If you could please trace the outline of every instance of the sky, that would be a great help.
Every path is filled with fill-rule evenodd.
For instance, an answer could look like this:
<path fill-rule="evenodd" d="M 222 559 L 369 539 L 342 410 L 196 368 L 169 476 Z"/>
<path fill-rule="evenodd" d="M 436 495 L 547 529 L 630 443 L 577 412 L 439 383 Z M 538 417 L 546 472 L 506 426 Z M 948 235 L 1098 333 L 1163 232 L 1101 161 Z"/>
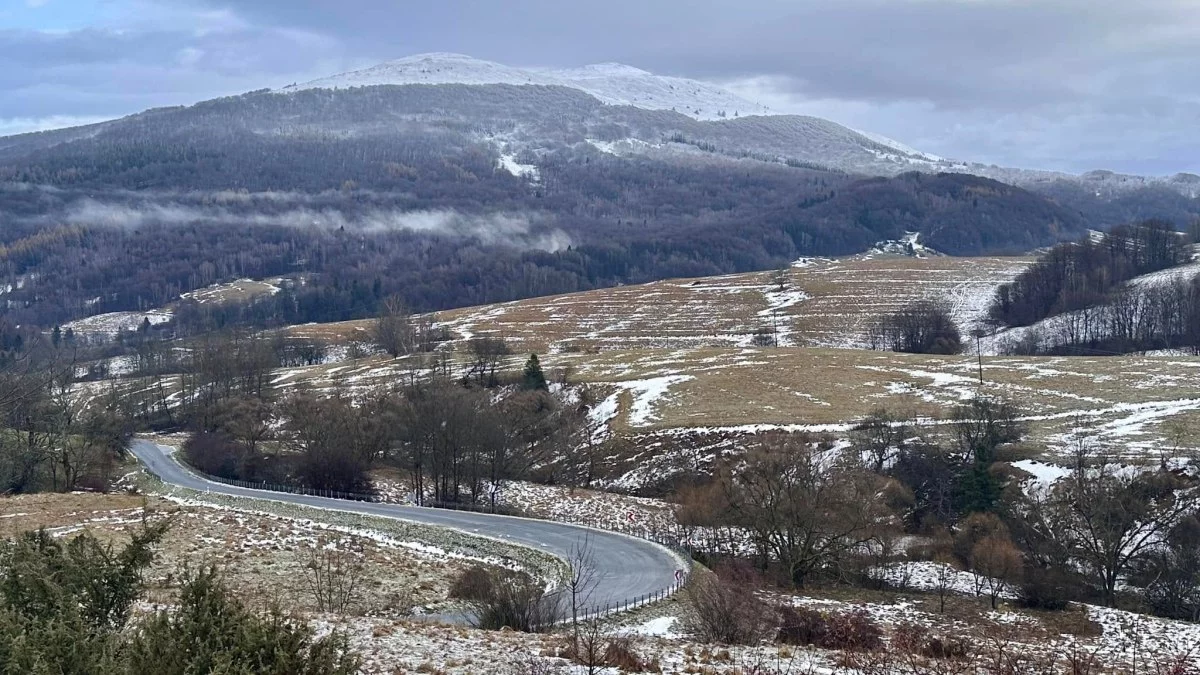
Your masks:
<path fill-rule="evenodd" d="M 0 135 L 97 121 L 160 106 L 188 104 L 214 97 L 305 81 L 422 52 L 458 52 L 515 66 L 567 67 L 617 61 L 657 73 L 711 81 L 779 111 L 816 115 L 856 128 L 887 135 L 924 151 L 948 157 L 1008 166 L 1080 172 L 1095 169 L 1158 175 L 1200 171 L 1200 0 L 753 0 L 697 2 L 693 0 L 0 0 Z"/>

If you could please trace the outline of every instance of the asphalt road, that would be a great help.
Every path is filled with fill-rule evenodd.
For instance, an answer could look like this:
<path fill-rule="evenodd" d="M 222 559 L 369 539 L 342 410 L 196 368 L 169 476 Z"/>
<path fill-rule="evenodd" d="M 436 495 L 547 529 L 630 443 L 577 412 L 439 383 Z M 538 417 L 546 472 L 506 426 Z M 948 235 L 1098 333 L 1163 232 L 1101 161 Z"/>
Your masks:
<path fill-rule="evenodd" d="M 486 536 L 538 549 L 568 561 L 579 545 L 587 543 L 595 584 L 588 601 L 589 610 L 619 605 L 672 587 L 680 561 L 666 549 L 650 542 L 609 532 L 554 522 L 487 514 L 410 506 L 351 501 L 243 488 L 206 480 L 181 465 L 176 459 L 171 448 L 143 440 L 134 440 L 129 448 L 148 470 L 166 483 L 196 490 L 241 497 L 291 503 L 341 511 L 346 513 L 392 518 Z"/>

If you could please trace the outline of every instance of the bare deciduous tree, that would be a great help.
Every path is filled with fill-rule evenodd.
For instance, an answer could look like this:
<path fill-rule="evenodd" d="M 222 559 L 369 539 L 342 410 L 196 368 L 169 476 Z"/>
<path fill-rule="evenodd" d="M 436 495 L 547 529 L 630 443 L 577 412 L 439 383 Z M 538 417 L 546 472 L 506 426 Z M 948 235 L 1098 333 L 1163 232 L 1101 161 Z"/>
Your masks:
<path fill-rule="evenodd" d="M 417 351 L 418 341 L 417 328 L 411 315 L 400 296 L 392 296 L 385 299 L 381 304 L 379 313 L 375 321 L 373 337 L 380 348 L 393 357 L 410 354 Z"/>
<path fill-rule="evenodd" d="M 364 570 L 364 549 L 361 543 L 351 538 L 339 540 L 321 537 L 307 554 L 303 570 L 305 582 L 320 612 L 344 613 L 358 598 Z"/>
<path fill-rule="evenodd" d="M 833 454 L 814 447 L 811 437 L 773 434 L 766 437 L 759 447 L 749 452 L 740 466 L 723 470 L 719 478 L 725 502 L 724 520 L 747 529 L 764 559 L 777 561 L 793 583 L 802 587 L 808 575 L 837 565 L 847 553 L 860 549 L 874 537 L 874 530 L 890 515 L 877 498 L 877 478 L 835 460 Z"/>
<path fill-rule="evenodd" d="M 986 537 L 977 543 L 972 550 L 970 557 L 971 569 L 979 580 L 978 584 L 986 589 L 992 609 L 996 609 L 999 597 L 1019 579 L 1023 566 L 1022 554 L 1007 537 L 993 534 Z"/>

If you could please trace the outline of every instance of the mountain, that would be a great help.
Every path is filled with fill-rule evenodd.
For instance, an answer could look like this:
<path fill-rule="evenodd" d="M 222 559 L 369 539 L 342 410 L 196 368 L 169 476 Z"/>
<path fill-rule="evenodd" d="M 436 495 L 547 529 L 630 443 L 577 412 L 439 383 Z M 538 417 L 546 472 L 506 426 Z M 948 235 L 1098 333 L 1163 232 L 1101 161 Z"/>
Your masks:
<path fill-rule="evenodd" d="M 939 157 L 874 132 L 850 129 L 823 119 L 774 113 L 765 106 L 747 100 L 711 84 L 689 79 L 661 76 L 631 66 L 614 63 L 597 64 L 571 69 L 522 69 L 452 53 L 432 53 L 412 56 L 371 67 L 283 88 L 280 92 L 374 86 L 423 84 L 516 85 L 562 86 L 585 92 L 605 104 L 677 112 L 697 120 L 712 121 L 751 116 L 806 119 L 811 127 L 827 127 L 821 136 L 839 136 L 837 146 L 823 146 L 818 153 L 807 152 L 812 136 L 784 134 L 774 144 L 759 139 L 750 144 L 734 135 L 727 150 L 765 152 L 800 161 L 823 163 L 843 170 L 874 175 L 893 175 L 909 171 L 970 173 L 1047 193 L 1064 190 L 1060 184 L 1077 185 L 1102 199 L 1111 199 L 1146 189 L 1175 192 L 1192 201 L 1200 197 L 1200 176 L 1181 174 L 1169 177 L 1144 177 L 1099 170 L 1077 175 L 1060 172 L 1001 167 Z"/>
<path fill-rule="evenodd" d="M 1119 216 L 1191 214 L 1195 199 L 1148 182 L 1129 192 L 1082 189 L 1085 180 L 1120 186 L 1120 179 L 1047 177 L 1037 190 L 970 174 L 969 165 L 939 158 L 817 117 L 768 114 L 714 87 L 610 64 L 563 71 L 522 70 L 454 55 L 424 55 L 310 83 L 161 109 L 84 127 L 0 138 L 0 288 L 15 287 L 2 300 L 14 325 L 45 325 L 92 313 L 136 310 L 226 278 L 304 275 L 304 284 L 269 301 L 276 310 L 254 309 L 257 323 L 328 321 L 369 314 L 387 294 L 401 294 L 414 309 L 433 310 L 673 277 L 713 275 L 778 267 L 799 257 L 854 254 L 919 232 L 921 242 L 951 255 L 1022 252 L 1080 236 Z M 225 316 L 205 319 L 223 324 L 235 321 Z"/>
<path fill-rule="evenodd" d="M 381 85 L 444 84 L 488 85 L 493 84 L 557 86 L 578 89 L 609 105 L 624 105 L 653 110 L 672 110 L 702 121 L 749 115 L 765 115 L 770 113 L 766 107 L 746 100 L 710 84 L 694 80 L 660 76 L 629 66 L 613 63 L 597 64 L 574 69 L 520 69 L 459 54 L 433 53 L 412 56 L 371 67 L 283 88 L 280 92 L 292 92 L 310 89 L 335 89 Z"/>

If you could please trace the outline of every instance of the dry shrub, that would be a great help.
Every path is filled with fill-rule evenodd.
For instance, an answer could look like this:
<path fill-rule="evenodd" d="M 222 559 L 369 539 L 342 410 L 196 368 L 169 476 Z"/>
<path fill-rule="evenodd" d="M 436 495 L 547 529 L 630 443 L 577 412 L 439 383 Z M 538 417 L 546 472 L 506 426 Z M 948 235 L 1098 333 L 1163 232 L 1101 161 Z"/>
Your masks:
<path fill-rule="evenodd" d="M 1073 598 L 1072 589 L 1073 581 L 1067 573 L 1055 569 L 1036 567 L 1031 567 L 1026 570 L 1021 583 L 1017 588 L 1018 604 L 1024 608 L 1057 611 L 1065 610 Z"/>
<path fill-rule="evenodd" d="M 1200 669 L 1193 664 L 1190 654 L 1170 657 L 1164 661 L 1159 662 L 1155 667 L 1155 675 L 1200 675 Z"/>
<path fill-rule="evenodd" d="M 693 609 L 686 621 L 687 628 L 701 641 L 724 644 L 755 644 L 770 633 L 770 608 L 759 600 L 752 587 L 724 580 L 714 575 L 705 575 L 695 579 L 685 592 Z"/>
<path fill-rule="evenodd" d="M 954 637 L 932 634 L 928 627 L 907 623 L 899 625 L 895 630 L 891 644 L 897 649 L 909 654 L 917 655 L 933 659 L 965 660 L 971 656 L 971 650 L 969 642 L 964 639 Z"/>
<path fill-rule="evenodd" d="M 322 536 L 313 548 L 307 552 L 304 562 L 304 580 L 320 612 L 345 613 L 361 596 L 360 586 L 364 579 L 365 565 L 365 550 L 362 542 L 356 539 L 330 540 Z"/>
<path fill-rule="evenodd" d="M 588 624 L 578 637 L 569 640 L 562 652 L 563 656 L 575 663 L 586 668 L 589 673 L 598 672 L 602 669 L 614 668 L 621 672 L 638 672 L 653 671 L 658 668 L 657 659 L 646 661 L 635 651 L 632 640 L 627 637 L 613 637 L 605 634 L 600 623 L 593 621 Z"/>
<path fill-rule="evenodd" d="M 469 570 L 456 581 L 455 586 L 462 582 L 460 591 L 469 602 L 475 625 L 480 628 L 493 630 L 510 629 L 526 632 L 545 631 L 561 618 L 557 604 L 544 597 L 543 588 L 533 579 L 527 575 L 500 569 L 494 570 L 483 569 L 483 575 Z"/>
<path fill-rule="evenodd" d="M 780 621 L 778 640 L 786 644 L 801 645 L 811 645 L 827 649 L 847 651 L 871 651 L 881 647 L 883 632 L 864 610 L 858 610 L 837 614 L 829 614 L 806 608 L 795 608 L 783 605 L 779 609 Z"/>
<path fill-rule="evenodd" d="M 492 579 L 491 572 L 483 566 L 475 565 L 463 571 L 451 585 L 449 592 L 449 598 L 476 601 L 484 599 L 492 592 Z"/>

